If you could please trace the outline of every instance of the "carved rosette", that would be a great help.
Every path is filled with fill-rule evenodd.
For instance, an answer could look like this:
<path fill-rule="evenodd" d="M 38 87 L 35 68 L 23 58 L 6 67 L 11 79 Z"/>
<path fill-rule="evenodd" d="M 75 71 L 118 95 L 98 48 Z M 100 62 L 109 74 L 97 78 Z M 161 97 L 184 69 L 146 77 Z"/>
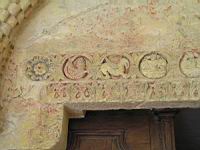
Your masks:
<path fill-rule="evenodd" d="M 195 78 L 200 77 L 200 53 L 192 51 L 187 51 L 189 52 L 185 52 L 182 56 L 180 60 L 180 63 L 179 64 L 181 73 L 182 73 L 187 77 L 191 78 Z"/>
<path fill-rule="evenodd" d="M 63 65 L 63 72 L 66 78 L 71 80 L 75 80 L 86 79 L 90 77 L 90 68 L 91 62 L 89 57 L 88 56 L 80 55 L 75 55 L 73 56 L 72 56 L 66 59 Z"/>
<path fill-rule="evenodd" d="M 160 54 L 156 52 L 151 52 L 153 53 L 146 54 L 141 60 L 139 65 L 139 69 L 142 74 L 147 78 L 152 79 L 158 79 L 163 77 L 167 75 L 168 70 L 167 69 L 168 62 L 167 59 Z"/>
<path fill-rule="evenodd" d="M 26 71 L 25 69 L 26 75 L 29 79 L 30 79 L 34 81 L 38 81 L 47 80 L 50 76 L 52 72 L 53 68 L 53 64 L 51 59 L 46 57 L 40 56 L 34 56 L 33 59 L 29 60 L 26 65 Z"/>
<path fill-rule="evenodd" d="M 119 55 L 113 54 L 114 55 L 109 55 L 104 57 L 101 62 L 100 71 L 101 72 L 104 79 L 113 79 L 122 78 L 126 79 L 130 77 L 129 73 L 130 69 L 130 61 L 127 57 L 123 55 Z"/>

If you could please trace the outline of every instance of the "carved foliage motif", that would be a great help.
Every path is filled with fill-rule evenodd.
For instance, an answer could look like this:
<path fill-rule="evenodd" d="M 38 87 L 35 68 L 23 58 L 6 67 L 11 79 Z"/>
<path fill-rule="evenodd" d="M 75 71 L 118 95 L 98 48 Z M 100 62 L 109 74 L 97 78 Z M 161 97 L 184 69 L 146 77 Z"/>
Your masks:
<path fill-rule="evenodd" d="M 185 52 L 182 57 L 180 61 L 180 69 L 183 74 L 187 77 L 191 78 L 195 78 L 200 76 L 200 53 L 191 51 L 187 52 Z"/>
<path fill-rule="evenodd" d="M 152 79 L 160 78 L 164 77 L 167 73 L 167 66 L 168 62 L 167 61 L 161 54 L 154 52 L 149 54 L 148 54 L 143 57 L 140 63 L 140 64 L 139 68 L 142 74 L 146 77 Z"/>
<path fill-rule="evenodd" d="M 51 59 L 50 58 L 46 58 L 41 56 L 34 56 L 33 59 L 32 59 L 27 62 L 25 73 L 26 71 L 26 76 L 30 79 L 34 81 L 39 81 L 48 79 L 50 77 L 52 70 L 52 68 L 53 64 Z"/>
<path fill-rule="evenodd" d="M 67 58 L 63 66 L 63 72 L 66 77 L 67 78 L 73 80 L 83 79 L 88 77 L 89 75 L 89 69 L 90 61 L 88 57 L 86 56 L 80 55 L 76 55 L 78 56 L 73 56 L 69 58 Z"/>

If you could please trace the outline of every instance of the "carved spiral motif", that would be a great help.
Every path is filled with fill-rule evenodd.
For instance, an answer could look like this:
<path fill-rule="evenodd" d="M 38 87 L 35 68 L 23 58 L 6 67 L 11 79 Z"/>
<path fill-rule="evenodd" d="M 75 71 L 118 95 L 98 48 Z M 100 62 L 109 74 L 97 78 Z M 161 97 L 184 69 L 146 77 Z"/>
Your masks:
<path fill-rule="evenodd" d="M 67 59 L 66 60 L 63 66 L 63 72 L 66 78 L 67 78 L 71 80 L 77 80 L 87 78 L 89 74 L 89 66 L 90 62 L 89 58 L 88 58 L 85 56 L 77 55 L 79 56 L 73 56 Z"/>
<path fill-rule="evenodd" d="M 32 59 L 27 62 L 26 69 L 26 76 L 30 79 L 34 81 L 39 81 L 48 79 L 50 77 L 52 70 L 52 68 L 53 64 L 51 59 L 40 56 L 34 56 L 33 59 Z"/>
<path fill-rule="evenodd" d="M 141 59 L 139 66 L 140 72 L 146 77 L 152 79 L 156 79 L 161 78 L 165 76 L 166 76 L 167 72 L 167 66 L 168 62 L 167 61 L 161 54 L 154 52 L 147 54 Z"/>
<path fill-rule="evenodd" d="M 185 52 L 181 58 L 180 61 L 180 69 L 183 74 L 187 77 L 192 78 L 200 77 L 200 53 L 196 52 L 188 51 L 190 52 Z"/>

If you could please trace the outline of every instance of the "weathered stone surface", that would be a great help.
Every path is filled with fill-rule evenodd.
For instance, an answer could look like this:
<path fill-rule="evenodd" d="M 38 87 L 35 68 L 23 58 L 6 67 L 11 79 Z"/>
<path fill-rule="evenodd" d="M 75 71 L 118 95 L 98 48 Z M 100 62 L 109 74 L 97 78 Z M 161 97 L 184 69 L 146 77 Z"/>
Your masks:
<path fill-rule="evenodd" d="M 33 7 L 39 0 L 22 0 L 17 2 L 12 0 L 12 4 L 2 3 L 3 12 L 0 18 L 2 22 L 1 28 L 0 59 L 3 63 L 4 69 L 1 86 L 0 113 L 0 149 L 47 149 L 64 150 L 66 145 L 68 117 L 84 117 L 84 110 L 129 109 L 179 107 L 200 107 L 200 27 L 200 3 L 196 0 L 169 1 L 161 0 L 126 0 L 122 1 L 116 0 L 79 0 L 75 1 L 67 0 L 56 1 L 54 0 L 44 1 L 33 15 L 22 25 L 23 18 L 27 18 L 27 14 L 32 13 Z M 21 24 L 20 30 L 13 32 L 17 24 Z M 12 33 L 17 38 L 9 38 Z"/>

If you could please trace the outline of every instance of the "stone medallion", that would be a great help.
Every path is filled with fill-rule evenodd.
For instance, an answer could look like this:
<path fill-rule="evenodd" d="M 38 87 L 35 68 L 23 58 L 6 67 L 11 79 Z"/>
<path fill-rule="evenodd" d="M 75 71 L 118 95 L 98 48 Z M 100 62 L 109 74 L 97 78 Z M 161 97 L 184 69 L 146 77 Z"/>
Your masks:
<path fill-rule="evenodd" d="M 192 78 L 200 77 L 200 53 L 191 51 L 187 52 L 185 52 L 180 60 L 180 64 L 179 62 L 181 72 L 187 77 Z"/>
<path fill-rule="evenodd" d="M 71 80 L 75 80 L 84 79 L 88 77 L 89 75 L 89 69 L 90 61 L 88 57 L 86 56 L 80 55 L 76 55 L 78 56 L 73 56 L 69 58 L 66 59 L 63 66 L 63 72 L 66 78 Z"/>
<path fill-rule="evenodd" d="M 34 56 L 33 59 L 29 60 L 26 65 L 26 76 L 30 79 L 34 81 L 39 81 L 48 79 L 50 77 L 52 70 L 52 68 L 53 64 L 51 59 L 45 57 L 39 56 Z"/>
<path fill-rule="evenodd" d="M 130 63 L 129 59 L 126 57 L 122 55 L 110 55 L 105 57 L 104 57 L 101 64 L 100 70 L 102 74 L 105 77 L 103 78 L 109 79 L 122 77 L 120 78 L 127 78 L 129 77 Z"/>
<path fill-rule="evenodd" d="M 139 66 L 140 72 L 146 77 L 150 79 L 156 79 L 161 78 L 165 76 L 166 76 L 167 72 L 167 66 L 168 62 L 167 61 L 161 54 L 154 52 L 147 54 L 141 59 Z"/>

